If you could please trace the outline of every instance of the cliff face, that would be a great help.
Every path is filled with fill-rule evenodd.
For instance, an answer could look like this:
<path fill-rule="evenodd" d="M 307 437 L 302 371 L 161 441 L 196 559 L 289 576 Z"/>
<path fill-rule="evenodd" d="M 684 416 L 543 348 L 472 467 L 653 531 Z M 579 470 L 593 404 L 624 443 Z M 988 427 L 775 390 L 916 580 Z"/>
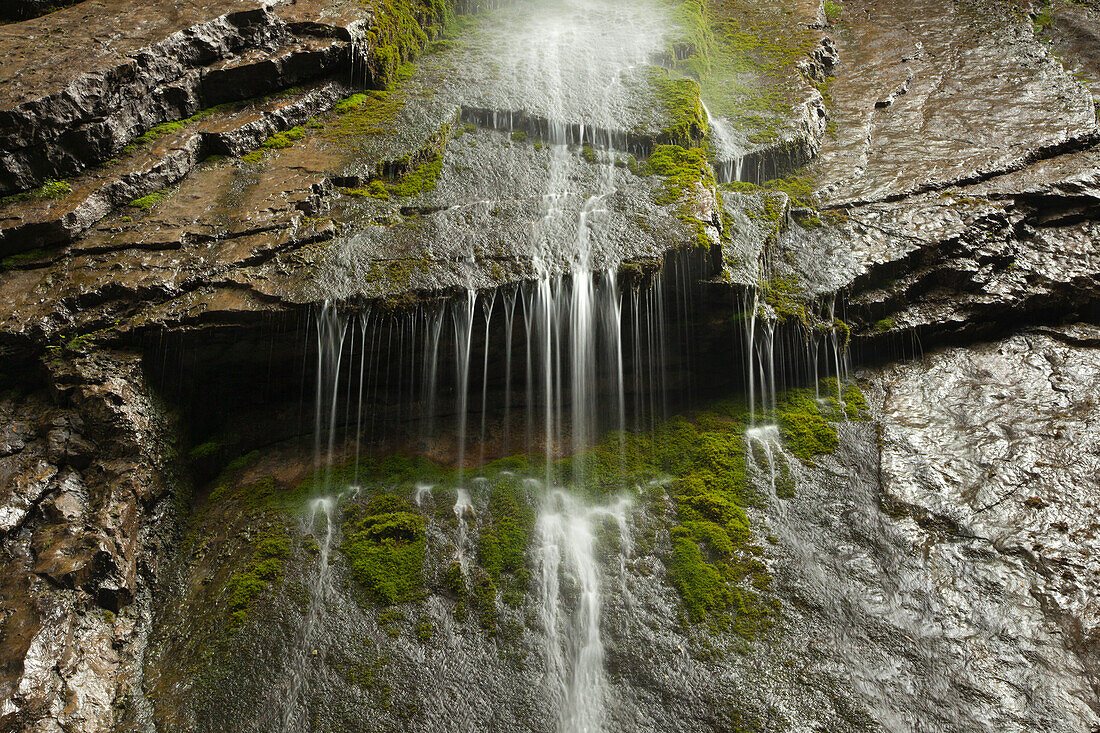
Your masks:
<path fill-rule="evenodd" d="M 1096 521 L 1100 170 L 1098 9 L 1087 2 L 563 1 L 87 1 L 67 6 L 15 3 L 0 26 L 0 295 L 0 709 L 0 730 L 1092 730 L 1100 726 Z"/>

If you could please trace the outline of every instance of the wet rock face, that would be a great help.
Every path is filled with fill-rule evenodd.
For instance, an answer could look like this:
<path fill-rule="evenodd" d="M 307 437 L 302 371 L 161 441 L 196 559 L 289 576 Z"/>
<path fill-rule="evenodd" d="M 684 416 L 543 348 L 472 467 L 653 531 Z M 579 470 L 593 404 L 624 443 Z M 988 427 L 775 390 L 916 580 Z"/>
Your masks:
<path fill-rule="evenodd" d="M 989 693 L 1007 701 L 1004 718 L 1039 727 L 1045 719 L 1060 719 L 1072 730 L 1096 726 L 1096 712 L 1081 701 L 1096 699 L 1098 684 L 1097 653 L 1100 625 L 1097 615 L 1096 507 L 1100 497 L 1100 466 L 1095 448 L 1096 423 L 1095 390 L 1100 378 L 1099 331 L 1091 326 L 1031 331 L 990 346 L 946 351 L 920 363 L 888 369 L 882 375 L 884 421 L 882 451 L 884 505 L 914 537 L 925 537 L 926 555 L 937 577 L 954 577 L 960 600 L 964 587 L 988 589 L 988 600 L 952 609 L 951 624 L 962 624 L 983 612 L 989 655 L 975 654 L 976 671 L 991 663 L 986 675 L 998 677 Z M 994 651 L 1001 643 L 993 634 L 1006 636 L 1015 648 Z M 972 557 L 987 558 L 988 563 L 974 564 Z"/>
<path fill-rule="evenodd" d="M 159 7 L 117 2 L 79 5 L 24 23 L 0 28 L 0 44 L 6 58 L 0 69 L 4 92 L 0 99 L 0 141 L 4 172 L 0 179 L 0 194 L 29 189 L 48 179 L 62 179 L 115 155 L 135 137 L 158 124 L 187 117 L 204 108 L 261 95 L 313 78 L 345 59 L 350 35 L 345 25 L 361 18 L 355 13 L 327 24 L 312 22 L 323 8 L 321 3 L 299 4 L 281 14 L 263 3 L 246 0 L 191 0 Z"/>
<path fill-rule="evenodd" d="M 785 552 L 794 550 L 777 574 L 779 584 L 795 592 L 787 609 L 811 630 L 807 647 L 822 656 L 810 667 L 845 680 L 872 719 L 887 730 L 1092 730 L 1096 724 L 1095 630 L 1092 532 L 1096 455 L 1088 435 L 1097 417 L 1092 398 L 1098 366 L 1094 327 L 1026 333 L 1001 342 L 942 351 L 919 360 L 866 373 L 869 400 L 876 409 L 879 433 L 842 436 L 841 471 L 831 477 L 821 473 L 804 486 L 775 526 Z"/>
<path fill-rule="evenodd" d="M 47 720 L 68 730 L 110 730 L 134 680 L 148 597 L 146 581 L 158 561 L 145 553 L 154 549 L 152 509 L 166 498 L 165 482 L 159 470 L 165 447 L 158 410 L 143 392 L 139 363 L 131 357 L 102 355 L 55 366 L 53 393 L 38 388 L 6 390 L 0 405 L 4 430 L 0 454 L 0 532 L 4 570 L 0 601 L 3 624 L 0 648 L 0 725 L 5 730 L 50 730 Z"/>
<path fill-rule="evenodd" d="M 1096 140 L 1096 117 L 1089 91 L 1065 74 L 1057 60 L 1035 39 L 1033 29 L 1011 3 L 954 2 L 945 7 L 935 2 L 898 3 L 870 1 L 845 4 L 846 25 L 837 38 L 841 59 L 833 92 L 836 136 L 825 143 L 818 163 L 827 196 L 838 204 L 871 201 L 991 176 L 1030 161 L 1036 154 Z M 996 114 L 987 114 L 989 100 L 996 100 Z"/>

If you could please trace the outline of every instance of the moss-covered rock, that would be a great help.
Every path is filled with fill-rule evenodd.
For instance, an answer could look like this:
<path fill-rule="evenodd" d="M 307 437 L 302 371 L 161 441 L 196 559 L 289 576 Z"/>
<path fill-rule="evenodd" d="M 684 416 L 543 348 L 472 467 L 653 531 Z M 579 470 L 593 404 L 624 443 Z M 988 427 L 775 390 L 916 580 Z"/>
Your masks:
<path fill-rule="evenodd" d="M 423 569 L 425 545 L 425 522 L 423 517 L 410 502 L 396 494 L 379 494 L 364 505 L 352 504 L 345 511 L 344 538 L 340 548 L 346 557 L 353 575 L 375 601 L 385 604 L 401 603 L 419 598 L 423 589 Z"/>

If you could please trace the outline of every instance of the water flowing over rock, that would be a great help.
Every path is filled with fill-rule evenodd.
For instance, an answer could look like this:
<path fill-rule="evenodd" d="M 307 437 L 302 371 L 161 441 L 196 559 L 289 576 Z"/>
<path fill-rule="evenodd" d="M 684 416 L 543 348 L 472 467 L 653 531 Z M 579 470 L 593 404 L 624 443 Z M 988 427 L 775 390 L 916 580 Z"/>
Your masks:
<path fill-rule="evenodd" d="M 82 0 L 10 0 L 0 11 L 0 322 L 0 732 L 229 731 L 1018 731 L 1056 733 L 1100 731 L 1097 510 L 1100 469 L 1100 8 L 1094 0 L 825 0 Z"/>

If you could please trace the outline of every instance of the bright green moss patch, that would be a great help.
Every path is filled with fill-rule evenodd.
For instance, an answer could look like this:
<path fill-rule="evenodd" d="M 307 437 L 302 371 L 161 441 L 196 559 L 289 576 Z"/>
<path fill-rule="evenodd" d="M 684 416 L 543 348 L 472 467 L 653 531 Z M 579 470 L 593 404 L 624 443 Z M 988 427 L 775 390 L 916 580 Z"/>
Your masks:
<path fill-rule="evenodd" d="M 284 149 L 292 146 L 296 140 L 297 141 L 305 137 L 306 131 L 302 126 L 296 126 L 285 131 L 272 134 L 261 144 L 261 147 L 267 149 Z"/>
<path fill-rule="evenodd" d="M 843 393 L 843 400 L 846 414 L 849 419 L 856 420 L 866 420 L 869 407 L 863 394 L 858 385 L 853 382 L 846 384 Z"/>
<path fill-rule="evenodd" d="M 650 175 L 658 175 L 664 179 L 664 192 L 657 199 L 658 203 L 664 205 L 678 201 L 698 184 L 710 187 L 714 185 L 713 175 L 704 152 L 698 149 L 688 149 L 675 145 L 662 145 L 656 147 L 646 163 L 645 172 Z"/>
<path fill-rule="evenodd" d="M 786 392 L 777 400 L 777 416 L 783 441 L 788 450 L 804 462 L 811 463 L 816 456 L 831 452 L 837 448 L 839 444 L 836 429 L 829 423 L 812 391 L 807 389 L 798 389 Z"/>
<path fill-rule="evenodd" d="M 683 78 L 673 78 L 667 70 L 657 67 L 650 67 L 648 74 L 649 83 L 670 121 L 661 132 L 666 142 L 688 148 L 696 146 L 705 136 L 708 130 L 708 122 L 700 97 L 699 85 L 695 80 Z"/>
<path fill-rule="evenodd" d="M 703 555 L 698 538 L 686 527 L 674 527 L 671 537 L 673 552 L 669 568 L 670 580 L 681 596 L 688 620 L 694 623 L 702 622 L 711 614 L 728 618 L 726 614 L 733 601 L 731 592 L 719 570 Z"/>
<path fill-rule="evenodd" d="M 876 322 L 873 326 L 873 331 L 877 333 L 884 333 L 893 330 L 896 324 L 894 318 L 887 317 Z"/>
<path fill-rule="evenodd" d="M 475 575 L 472 587 L 473 593 L 472 605 L 476 611 L 479 625 L 490 633 L 498 632 L 499 612 L 497 605 L 497 584 L 485 570 L 479 570 Z"/>
<path fill-rule="evenodd" d="M 716 630 L 731 630 L 750 637 L 768 627 L 777 606 L 759 591 L 769 583 L 766 569 L 756 561 L 749 520 L 743 508 L 760 502 L 746 476 L 744 428 L 748 409 L 739 403 L 718 403 L 689 417 L 676 417 L 648 433 L 609 434 L 595 450 L 572 460 L 582 460 L 593 484 L 606 491 L 625 486 L 647 484 L 652 477 L 674 476 L 668 494 L 678 523 L 671 530 L 672 554 L 668 561 L 669 581 L 679 592 L 684 603 L 684 616 L 686 623 L 706 623 Z"/>
<path fill-rule="evenodd" d="M 526 552 L 534 522 L 534 513 L 523 492 L 520 480 L 516 475 L 508 476 L 499 476 L 493 487 L 489 503 L 489 519 L 479 538 L 478 557 L 480 563 L 497 582 L 503 574 L 508 573 L 518 578 L 522 587 L 526 581 Z"/>
<path fill-rule="evenodd" d="M 793 105 L 798 103 L 802 87 L 797 66 L 815 43 L 815 33 L 792 17 L 792 11 L 782 3 L 761 2 L 757 0 L 673 0 L 682 36 L 674 42 L 672 52 L 677 68 L 699 80 L 705 98 L 715 114 L 728 119 L 745 133 L 750 141 L 761 143 L 774 140 L 792 116 Z"/>
<path fill-rule="evenodd" d="M 805 291 L 801 284 L 794 278 L 782 277 L 776 277 L 762 284 L 760 289 L 764 302 L 770 305 L 781 321 L 796 321 L 805 325 L 809 323 L 805 297 Z"/>
<path fill-rule="evenodd" d="M 374 10 L 373 22 L 366 34 L 365 47 L 371 50 L 366 60 L 368 68 L 379 86 L 388 88 L 408 74 L 408 63 L 420 53 L 431 40 L 453 24 L 455 17 L 449 0 L 358 0 Z"/>
<path fill-rule="evenodd" d="M 148 211 L 162 202 L 170 195 L 168 189 L 162 189 L 132 201 L 128 204 L 130 207 L 139 209 L 143 211 Z"/>
<path fill-rule="evenodd" d="M 766 181 L 761 185 L 765 190 L 780 191 L 787 194 L 795 205 L 806 207 L 813 207 L 813 179 L 807 175 L 793 175 L 785 178 Z"/>
<path fill-rule="evenodd" d="M 369 501 L 366 505 L 352 504 L 345 510 L 344 539 L 340 548 L 347 558 L 354 577 L 377 603 L 391 604 L 416 600 L 422 594 L 425 541 L 425 522 L 414 506 L 405 499 L 394 494 L 380 494 Z"/>
<path fill-rule="evenodd" d="M 280 150 L 288 148 L 306 136 L 306 128 L 302 126 L 296 126 L 285 131 L 273 133 L 260 144 L 259 148 L 241 156 L 242 161 L 252 164 L 257 164 L 262 160 L 265 152 L 272 150 Z"/>
<path fill-rule="evenodd" d="M 191 118 L 182 120 L 166 122 L 151 128 L 141 135 L 137 136 L 127 145 L 122 150 L 122 154 L 128 154 L 136 150 L 138 146 L 144 145 L 153 142 L 159 137 L 181 131 L 191 122 Z"/>
<path fill-rule="evenodd" d="M 387 200 L 391 197 L 385 184 L 379 180 L 371 180 L 366 186 L 358 188 L 344 188 L 340 190 L 346 195 L 359 198 L 372 198 L 382 200 Z"/>
<path fill-rule="evenodd" d="M 195 123 L 213 115 L 222 110 L 239 106 L 240 102 L 230 102 L 201 110 L 190 116 L 179 120 L 169 121 L 155 126 L 135 138 L 120 151 L 125 155 L 132 153 L 139 147 L 153 142 L 160 137 L 176 133 Z M 292 90 L 285 90 L 283 94 Z"/>
<path fill-rule="evenodd" d="M 825 0 L 823 4 L 823 8 L 826 18 L 829 23 L 835 23 L 840 20 L 843 12 L 843 9 L 841 4 L 832 0 Z"/>
<path fill-rule="evenodd" d="M 290 555 L 290 542 L 285 529 L 281 527 L 264 529 L 258 536 L 250 559 L 245 569 L 231 577 L 226 586 L 227 601 L 232 627 L 240 626 L 246 619 L 253 604 L 268 587 L 278 584 L 282 580 L 285 561 Z"/>
<path fill-rule="evenodd" d="M 395 134 L 397 117 L 405 105 L 405 96 L 393 91 L 373 91 L 351 95 L 334 106 L 337 117 L 325 126 L 326 135 L 335 138 L 341 138 Z"/>
<path fill-rule="evenodd" d="M 390 191 L 395 195 L 403 197 L 413 197 L 434 189 L 442 169 L 443 159 L 442 154 L 437 154 L 404 176 L 401 180 L 390 186 Z"/>
<path fill-rule="evenodd" d="M 41 185 L 30 190 L 0 198 L 0 206 L 23 201 L 42 201 L 59 198 L 72 192 L 71 186 L 66 180 L 48 180 Z"/>

